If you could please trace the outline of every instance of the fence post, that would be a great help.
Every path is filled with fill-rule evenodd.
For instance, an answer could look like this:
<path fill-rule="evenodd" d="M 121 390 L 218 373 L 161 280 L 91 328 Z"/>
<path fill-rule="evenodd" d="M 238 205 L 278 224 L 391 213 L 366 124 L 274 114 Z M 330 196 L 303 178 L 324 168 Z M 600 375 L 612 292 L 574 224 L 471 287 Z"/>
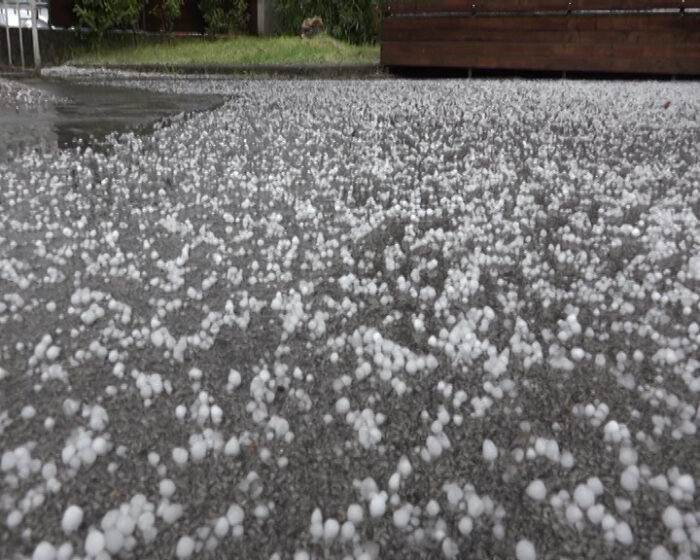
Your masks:
<path fill-rule="evenodd" d="M 41 57 L 39 43 L 37 23 L 37 11 L 36 0 L 31 0 L 30 5 L 31 5 L 32 23 L 32 39 L 33 43 L 34 65 L 35 69 L 39 70 L 41 66 Z"/>
<path fill-rule="evenodd" d="M 8 52 L 8 65 L 12 67 L 12 60 L 11 43 L 9 27 L 9 8 L 7 4 L 2 4 L 2 8 L 5 14 L 5 22 L 6 36 Z"/>
<path fill-rule="evenodd" d="M 22 29 L 20 11 L 20 6 L 19 2 L 15 2 L 15 6 L 17 18 L 18 33 L 20 49 L 21 67 L 24 72 L 25 69 L 25 63 L 23 43 Z"/>

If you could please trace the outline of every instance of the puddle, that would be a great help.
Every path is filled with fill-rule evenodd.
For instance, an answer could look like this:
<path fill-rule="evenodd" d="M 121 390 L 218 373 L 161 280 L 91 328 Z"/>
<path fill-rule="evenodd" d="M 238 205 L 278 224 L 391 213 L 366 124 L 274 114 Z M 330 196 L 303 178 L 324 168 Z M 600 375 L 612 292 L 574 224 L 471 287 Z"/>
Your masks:
<path fill-rule="evenodd" d="M 130 131 L 148 132 L 149 127 L 161 119 L 184 112 L 210 110 L 223 104 L 225 97 L 217 95 L 190 95 L 157 93 L 139 89 L 103 86 L 61 81 L 23 80 L 24 84 L 50 93 L 61 100 L 41 108 L 18 112 L 13 108 L 0 106 L 0 160 L 4 160 L 21 150 L 35 148 L 46 150 L 71 147 L 79 144 L 96 145 L 109 134 Z"/>

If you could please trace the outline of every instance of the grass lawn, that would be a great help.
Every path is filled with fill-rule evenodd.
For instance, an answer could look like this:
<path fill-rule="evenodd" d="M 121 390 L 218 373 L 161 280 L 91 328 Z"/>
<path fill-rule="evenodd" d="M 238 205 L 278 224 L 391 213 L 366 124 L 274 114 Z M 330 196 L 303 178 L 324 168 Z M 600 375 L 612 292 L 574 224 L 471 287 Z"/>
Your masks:
<path fill-rule="evenodd" d="M 211 39 L 197 38 L 177 39 L 169 43 L 154 45 L 125 46 L 115 47 L 104 46 L 78 53 L 74 58 L 74 62 L 91 64 L 112 63 L 150 63 L 253 64 L 276 63 L 374 63 L 379 61 L 379 45 L 352 45 L 335 39 L 325 34 L 321 34 L 311 39 L 301 39 L 295 36 L 267 37 L 238 36 L 229 38 Z"/>

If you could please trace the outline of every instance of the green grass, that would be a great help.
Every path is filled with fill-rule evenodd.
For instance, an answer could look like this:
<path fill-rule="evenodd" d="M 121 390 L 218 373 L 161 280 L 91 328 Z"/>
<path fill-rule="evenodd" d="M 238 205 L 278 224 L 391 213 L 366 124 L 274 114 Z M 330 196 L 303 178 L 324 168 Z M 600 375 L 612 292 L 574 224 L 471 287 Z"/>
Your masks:
<path fill-rule="evenodd" d="M 214 39 L 197 38 L 177 39 L 162 44 L 112 47 L 104 46 L 78 53 L 73 59 L 74 62 L 88 64 L 158 63 L 171 64 L 192 63 L 207 64 L 324 63 L 376 63 L 379 59 L 379 45 L 351 45 L 335 39 L 323 33 L 311 39 L 287 36 L 279 37 L 259 37 L 243 36 Z"/>

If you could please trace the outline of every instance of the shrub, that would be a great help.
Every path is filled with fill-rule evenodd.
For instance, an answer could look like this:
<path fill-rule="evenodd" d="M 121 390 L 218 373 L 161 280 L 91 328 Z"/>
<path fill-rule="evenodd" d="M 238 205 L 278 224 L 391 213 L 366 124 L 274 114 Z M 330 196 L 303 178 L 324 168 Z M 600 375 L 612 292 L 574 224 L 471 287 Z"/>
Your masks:
<path fill-rule="evenodd" d="M 276 0 L 276 10 L 278 31 L 282 33 L 297 34 L 304 19 L 318 15 L 323 19 L 324 25 L 329 34 L 336 38 L 356 44 L 376 42 L 376 34 L 377 16 L 380 0 Z"/>
<path fill-rule="evenodd" d="M 200 0 L 199 7 L 203 16 L 208 34 L 217 34 L 222 33 L 229 34 L 242 32 L 246 30 L 248 19 L 248 0 Z"/>
<path fill-rule="evenodd" d="M 182 7 L 184 0 L 155 0 L 152 10 L 153 15 L 159 20 L 161 31 L 166 31 L 171 32 L 175 22 L 181 14 Z"/>
<path fill-rule="evenodd" d="M 106 32 L 115 27 L 127 28 L 135 30 L 137 26 L 142 6 L 141 0 L 78 0 L 73 9 L 81 26 L 86 28 L 94 35 L 98 42 L 102 41 Z"/>

